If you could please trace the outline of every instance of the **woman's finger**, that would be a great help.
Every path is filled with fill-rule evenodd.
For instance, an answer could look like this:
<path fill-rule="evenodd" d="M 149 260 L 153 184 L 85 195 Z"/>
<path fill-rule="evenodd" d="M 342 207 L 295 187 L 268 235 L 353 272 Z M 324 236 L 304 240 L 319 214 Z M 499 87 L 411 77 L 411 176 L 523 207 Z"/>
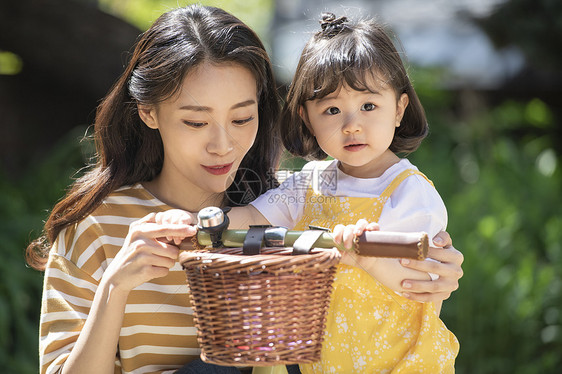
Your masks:
<path fill-rule="evenodd" d="M 419 302 L 439 302 L 447 299 L 450 297 L 451 293 L 444 292 L 442 293 L 412 293 L 406 292 L 401 294 L 405 297 L 406 297 L 411 300 Z"/>
<path fill-rule="evenodd" d="M 402 288 L 409 292 L 420 293 L 450 293 L 458 289 L 458 281 L 454 278 L 439 277 L 441 278 L 434 280 L 412 280 L 408 279 L 402 281 Z"/>
<path fill-rule="evenodd" d="M 151 245 L 150 249 L 152 254 L 159 257 L 173 260 L 174 264 L 177 259 L 179 254 L 179 249 L 174 245 L 170 245 L 165 243 L 159 242 L 154 243 L 156 244 Z M 169 267 L 173 266 L 173 264 Z"/>
<path fill-rule="evenodd" d="M 462 253 L 451 246 L 443 248 L 438 248 L 430 247 L 428 251 L 428 257 L 443 263 L 451 263 L 456 265 L 460 267 L 464 261 L 464 257 Z"/>
<path fill-rule="evenodd" d="M 434 244 L 438 247 L 452 246 L 452 240 L 448 232 L 444 231 L 440 231 L 432 240 Z"/>
<path fill-rule="evenodd" d="M 400 262 L 403 266 L 408 268 L 417 270 L 422 272 L 431 273 L 439 275 L 439 278 L 448 278 L 458 281 L 463 275 L 462 268 L 458 264 L 450 262 L 432 261 L 419 260 L 407 259 L 401 259 Z"/>
<path fill-rule="evenodd" d="M 173 237 L 183 237 L 181 238 L 190 237 L 195 235 L 197 231 L 195 226 L 191 225 L 159 224 L 149 222 L 134 227 L 134 234 L 146 236 L 154 239 L 158 238 Z"/>

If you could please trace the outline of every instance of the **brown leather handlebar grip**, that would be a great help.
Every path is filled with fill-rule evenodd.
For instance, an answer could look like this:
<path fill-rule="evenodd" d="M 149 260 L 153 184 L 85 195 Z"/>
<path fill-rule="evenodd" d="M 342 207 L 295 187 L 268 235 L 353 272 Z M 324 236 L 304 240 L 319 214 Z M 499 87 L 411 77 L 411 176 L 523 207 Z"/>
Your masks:
<path fill-rule="evenodd" d="M 427 257 L 429 244 L 428 234 L 424 232 L 410 232 L 406 233 L 400 232 L 369 231 L 356 238 L 355 243 L 358 254 L 362 256 L 379 257 L 410 258 L 418 260 L 422 260 Z"/>

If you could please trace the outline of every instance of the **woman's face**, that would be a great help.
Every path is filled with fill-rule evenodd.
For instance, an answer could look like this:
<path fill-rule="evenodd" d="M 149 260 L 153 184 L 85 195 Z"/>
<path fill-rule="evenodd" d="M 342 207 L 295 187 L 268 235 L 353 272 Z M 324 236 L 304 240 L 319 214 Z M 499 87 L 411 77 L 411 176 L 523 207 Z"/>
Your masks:
<path fill-rule="evenodd" d="M 164 160 L 162 172 L 153 182 L 150 189 L 166 202 L 175 204 L 185 209 L 195 210 L 219 201 L 222 197 L 222 193 L 229 187 L 242 160 L 254 142 L 258 129 L 258 101 L 256 80 L 249 70 L 237 64 L 217 64 L 203 63 L 190 71 L 184 79 L 179 92 L 174 96 L 154 106 L 139 105 L 139 114 L 146 125 L 160 132 L 164 147 Z"/>

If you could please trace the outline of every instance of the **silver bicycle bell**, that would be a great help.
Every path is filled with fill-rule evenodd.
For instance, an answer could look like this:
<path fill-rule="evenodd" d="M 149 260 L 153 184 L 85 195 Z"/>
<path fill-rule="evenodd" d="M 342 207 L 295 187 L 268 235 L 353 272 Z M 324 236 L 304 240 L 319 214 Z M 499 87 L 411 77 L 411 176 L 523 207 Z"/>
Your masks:
<path fill-rule="evenodd" d="M 222 239 L 222 233 L 228 228 L 229 220 L 227 214 L 230 209 L 229 207 L 223 209 L 216 207 L 207 207 L 200 210 L 197 217 L 198 221 L 198 229 L 209 234 L 210 236 L 213 248 L 219 248 L 223 246 Z"/>

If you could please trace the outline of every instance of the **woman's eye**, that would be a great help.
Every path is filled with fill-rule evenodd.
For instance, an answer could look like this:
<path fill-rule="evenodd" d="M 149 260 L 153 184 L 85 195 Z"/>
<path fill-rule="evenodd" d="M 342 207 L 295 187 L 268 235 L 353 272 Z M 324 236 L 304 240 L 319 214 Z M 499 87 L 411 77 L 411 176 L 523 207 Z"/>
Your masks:
<path fill-rule="evenodd" d="M 206 125 L 206 123 L 204 122 L 200 122 L 188 121 L 184 120 L 183 123 L 188 126 L 196 128 L 202 127 Z"/>
<path fill-rule="evenodd" d="M 362 106 L 361 110 L 366 111 L 371 111 L 375 109 L 377 107 L 373 104 L 371 103 L 367 103 Z"/>
<path fill-rule="evenodd" d="M 254 118 L 254 116 L 250 116 L 250 117 L 244 119 L 236 120 L 231 121 L 236 125 L 242 125 L 252 121 Z"/>
<path fill-rule="evenodd" d="M 326 112 L 327 113 L 331 115 L 335 115 L 340 113 L 340 112 L 339 108 L 335 107 L 331 107 L 327 109 Z"/>

